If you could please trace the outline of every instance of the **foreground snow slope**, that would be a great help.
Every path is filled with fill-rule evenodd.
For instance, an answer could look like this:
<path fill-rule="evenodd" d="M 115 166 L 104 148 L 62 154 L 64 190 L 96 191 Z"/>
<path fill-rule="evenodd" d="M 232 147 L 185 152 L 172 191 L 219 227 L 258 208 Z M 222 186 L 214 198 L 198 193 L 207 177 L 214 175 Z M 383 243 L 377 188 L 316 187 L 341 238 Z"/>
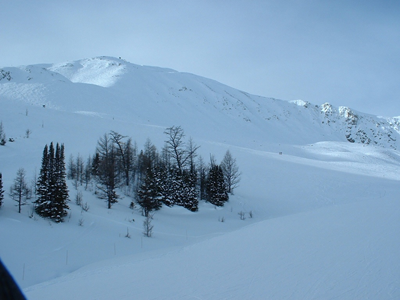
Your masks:
<path fill-rule="evenodd" d="M 241 185 L 225 207 L 217 209 L 206 203 L 201 203 L 199 212 L 193 213 L 178 207 L 164 208 L 154 215 L 154 237 L 145 239 L 142 234 L 143 218 L 138 210 L 129 210 L 130 198 L 121 191 L 122 199 L 108 211 L 104 202 L 82 188 L 83 198 L 90 206 L 89 212 L 83 212 L 72 200 L 70 213 L 64 224 L 54 224 L 37 217 L 30 218 L 31 203 L 23 207 L 23 214 L 18 214 L 14 203 L 7 195 L 0 213 L 0 256 L 30 299 L 148 299 L 219 299 L 223 298 L 316 299 L 399 299 L 399 265 L 400 155 L 398 150 L 397 118 L 384 119 L 325 104 L 319 107 L 303 101 L 288 102 L 249 95 L 211 80 L 166 69 L 137 66 L 118 59 L 103 57 L 62 64 L 7 68 L 0 72 L 0 117 L 7 135 L 16 141 L 0 148 L 0 167 L 7 192 L 19 167 L 25 168 L 29 182 L 38 173 L 44 145 L 52 141 L 65 143 L 66 156 L 80 154 L 86 159 L 94 150 L 99 137 L 112 130 L 131 137 L 142 147 L 148 137 L 160 150 L 165 140 L 163 132 L 167 126 L 179 125 L 200 145 L 199 154 L 207 161 L 211 152 L 219 162 L 228 148 L 232 152 L 242 173 Z M 77 191 L 69 181 L 70 197 L 73 201 Z M 246 220 L 239 220 L 239 212 L 246 212 Z"/>
<path fill-rule="evenodd" d="M 326 208 L 261 222 L 234 232 L 167 253 L 144 256 L 128 256 L 121 260 L 108 261 L 89 266 L 62 278 L 27 289 L 27 294 L 30 299 L 53 299 L 55 294 L 60 299 L 261 299 L 398 299 L 400 295 L 400 268 L 398 256 L 400 249 L 399 239 L 394 238 L 393 233 L 400 230 L 399 222 L 400 212 L 397 199 L 381 199 L 381 201 L 368 201 Z"/>

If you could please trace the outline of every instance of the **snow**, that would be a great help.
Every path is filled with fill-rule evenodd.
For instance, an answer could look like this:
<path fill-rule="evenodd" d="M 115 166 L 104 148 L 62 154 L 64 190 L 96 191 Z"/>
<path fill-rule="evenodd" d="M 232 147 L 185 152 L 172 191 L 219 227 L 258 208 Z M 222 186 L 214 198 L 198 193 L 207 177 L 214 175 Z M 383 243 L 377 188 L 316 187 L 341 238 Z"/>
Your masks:
<path fill-rule="evenodd" d="M 161 68 L 137 66 L 116 58 L 101 57 L 60 64 L 7 68 L 13 78 L 0 80 L 1 120 L 7 136 L 16 139 L 0 148 L 0 164 L 6 195 L 0 214 L 0 256 L 29 299 L 239 299 L 398 299 L 400 295 L 400 239 L 398 235 L 400 228 L 400 156 L 397 118 L 385 119 L 356 112 L 346 107 L 335 108 L 329 104 L 318 106 L 302 100 L 289 102 L 251 95 L 202 77 Z M 31 204 L 24 206 L 20 215 L 7 193 L 19 167 L 26 168 L 28 181 L 39 171 L 43 147 L 51 141 L 65 143 L 66 157 L 80 155 L 85 159 L 94 152 L 98 138 L 111 130 L 133 137 L 141 150 L 148 137 L 160 150 L 165 140 L 164 129 L 173 125 L 181 126 L 200 148 L 199 153 L 206 161 L 212 153 L 219 162 L 228 148 L 236 160 L 242 175 L 240 185 L 226 205 L 220 209 L 201 201 L 198 213 L 192 213 L 180 207 L 164 207 L 154 215 L 154 236 L 149 238 L 143 236 L 143 218 L 138 210 L 129 209 L 130 198 L 121 191 L 122 199 L 108 211 L 105 202 L 79 187 L 90 208 L 88 212 L 83 211 L 73 201 L 77 192 L 69 181 L 71 212 L 63 224 L 55 224 L 35 216 L 30 219 Z M 365 132 L 371 143 L 362 143 L 359 131 Z M 347 142 L 347 133 L 354 137 L 355 143 Z M 239 212 L 245 212 L 246 219 L 240 221 Z M 29 139 L 24 135 L 28 128 L 31 132 Z M 357 115 L 355 124 L 348 120 Z"/>

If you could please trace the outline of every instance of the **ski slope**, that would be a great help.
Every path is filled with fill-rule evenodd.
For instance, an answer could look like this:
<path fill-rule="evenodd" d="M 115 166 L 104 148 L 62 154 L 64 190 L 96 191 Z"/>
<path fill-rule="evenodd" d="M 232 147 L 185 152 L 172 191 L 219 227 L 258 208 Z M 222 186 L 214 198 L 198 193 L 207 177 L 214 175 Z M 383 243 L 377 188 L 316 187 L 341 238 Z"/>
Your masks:
<path fill-rule="evenodd" d="M 398 148 L 397 118 L 382 118 L 327 105 L 314 105 L 304 101 L 289 102 L 250 95 L 205 78 L 168 69 L 138 66 L 115 58 L 102 57 L 66 63 L 5 68 L 13 79 L 0 79 L 0 117 L 7 135 L 16 141 L 0 148 L 0 164 L 6 195 L 0 214 L 0 256 L 29 299 L 209 299 L 400 299 L 400 239 L 398 235 L 400 228 L 400 158 Z M 108 211 L 104 202 L 82 187 L 78 188 L 91 209 L 85 213 L 73 201 L 77 191 L 69 181 L 71 212 L 63 224 L 55 224 L 38 217 L 29 218 L 31 207 L 30 201 L 20 215 L 7 193 L 18 169 L 24 167 L 30 181 L 39 170 L 44 145 L 52 142 L 65 143 L 66 157 L 80 154 L 85 159 L 94 152 L 98 138 L 111 130 L 132 137 L 142 149 L 147 137 L 161 150 L 165 141 L 164 129 L 179 124 L 200 148 L 199 153 L 206 161 L 212 153 L 219 162 L 228 148 L 236 159 L 242 175 L 241 185 L 223 208 L 216 208 L 202 201 L 198 212 L 192 213 L 180 207 L 163 208 L 154 215 L 154 237 L 144 238 L 140 210 L 129 210 L 130 197 L 125 196 Z M 360 132 L 366 132 L 370 142 L 362 141 Z M 345 136 L 350 133 L 356 142 L 350 143 Z M 240 220 L 239 212 L 245 212 L 246 220 Z M 32 132 L 26 137 L 27 128 Z"/>

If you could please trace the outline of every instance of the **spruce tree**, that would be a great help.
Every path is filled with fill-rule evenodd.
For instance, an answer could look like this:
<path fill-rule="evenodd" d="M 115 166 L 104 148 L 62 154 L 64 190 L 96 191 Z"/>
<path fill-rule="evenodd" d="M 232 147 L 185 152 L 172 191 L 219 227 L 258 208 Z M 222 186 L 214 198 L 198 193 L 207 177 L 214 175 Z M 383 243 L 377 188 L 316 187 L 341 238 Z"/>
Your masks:
<path fill-rule="evenodd" d="M 50 171 L 49 166 L 49 158 L 48 147 L 46 143 L 43 151 L 42 162 L 40 171 L 37 183 L 37 190 L 36 188 L 37 199 L 35 202 L 35 210 L 37 214 L 43 217 L 50 217 L 50 204 L 51 204 L 49 188 L 49 175 Z"/>
<path fill-rule="evenodd" d="M 208 170 L 203 161 L 202 157 L 199 158 L 198 169 L 198 174 L 199 174 L 198 178 L 199 196 L 201 200 L 205 200 L 207 199 L 206 194 L 206 190 L 207 174 Z"/>
<path fill-rule="evenodd" d="M 66 171 L 65 164 L 64 145 L 57 144 L 55 150 L 52 142 L 49 148 L 46 144 L 43 153 L 42 164 L 37 184 L 37 194 L 38 198 L 35 202 L 36 205 L 35 210 L 40 216 L 49 218 L 56 222 L 62 222 L 64 217 L 67 215 L 67 209 L 69 208 L 67 204 L 68 198 L 68 190 L 66 182 Z"/>
<path fill-rule="evenodd" d="M 225 202 L 229 200 L 226 184 L 224 178 L 223 172 L 220 166 L 213 163 L 210 168 L 208 176 L 206 185 L 207 195 L 207 200 L 211 203 L 217 206 L 223 206 Z"/>
<path fill-rule="evenodd" d="M 191 211 L 194 212 L 198 210 L 198 198 L 196 188 L 197 175 L 193 172 L 186 171 L 183 175 L 182 182 L 182 196 L 181 194 L 182 200 L 182 206 Z"/>
<path fill-rule="evenodd" d="M 67 215 L 67 209 L 69 209 L 67 204 L 68 198 L 68 188 L 66 182 L 66 171 L 65 164 L 64 145 L 59 146 L 58 142 L 56 146 L 54 165 L 54 174 L 55 182 L 54 191 L 52 197 L 52 209 L 50 218 L 57 222 L 63 222 L 63 217 Z"/>
<path fill-rule="evenodd" d="M 141 185 L 138 187 L 136 195 L 138 204 L 142 207 L 145 216 L 148 217 L 149 213 L 154 210 L 159 210 L 161 207 L 161 202 L 159 201 L 161 197 L 158 181 L 153 171 L 149 168 L 146 173 L 145 177 Z"/>
<path fill-rule="evenodd" d="M 4 146 L 6 143 L 6 135 L 4 131 L 2 122 L 0 122 L 0 145 Z"/>
<path fill-rule="evenodd" d="M 176 203 L 175 202 L 173 194 L 174 188 L 172 176 L 172 171 L 168 170 L 166 165 L 162 165 L 157 169 L 156 174 L 156 176 L 158 180 L 159 189 L 160 193 L 160 201 L 166 205 L 170 207 L 174 205 Z"/>
<path fill-rule="evenodd" d="M 0 207 L 1 207 L 3 202 L 4 196 L 3 184 L 2 177 L 2 173 L 0 173 Z"/>

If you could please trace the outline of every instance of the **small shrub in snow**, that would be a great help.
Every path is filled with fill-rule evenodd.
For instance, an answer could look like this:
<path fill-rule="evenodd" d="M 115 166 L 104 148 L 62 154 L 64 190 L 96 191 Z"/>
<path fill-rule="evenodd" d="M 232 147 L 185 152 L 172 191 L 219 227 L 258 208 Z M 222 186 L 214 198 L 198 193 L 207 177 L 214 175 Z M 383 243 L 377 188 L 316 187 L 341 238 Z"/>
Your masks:
<path fill-rule="evenodd" d="M 86 202 L 82 204 L 81 207 L 83 211 L 87 212 L 88 211 L 90 207 L 87 203 L 88 202 Z"/>
<path fill-rule="evenodd" d="M 78 222 L 79 226 L 83 226 L 84 222 L 84 219 L 82 218 L 80 218 Z"/>
<path fill-rule="evenodd" d="M 83 195 L 82 197 L 82 192 L 79 191 L 76 195 L 75 200 L 75 201 L 78 206 L 81 206 L 82 205 L 82 201 Z"/>
<path fill-rule="evenodd" d="M 245 220 L 245 212 L 241 211 L 237 214 L 239 214 L 241 220 Z"/>

